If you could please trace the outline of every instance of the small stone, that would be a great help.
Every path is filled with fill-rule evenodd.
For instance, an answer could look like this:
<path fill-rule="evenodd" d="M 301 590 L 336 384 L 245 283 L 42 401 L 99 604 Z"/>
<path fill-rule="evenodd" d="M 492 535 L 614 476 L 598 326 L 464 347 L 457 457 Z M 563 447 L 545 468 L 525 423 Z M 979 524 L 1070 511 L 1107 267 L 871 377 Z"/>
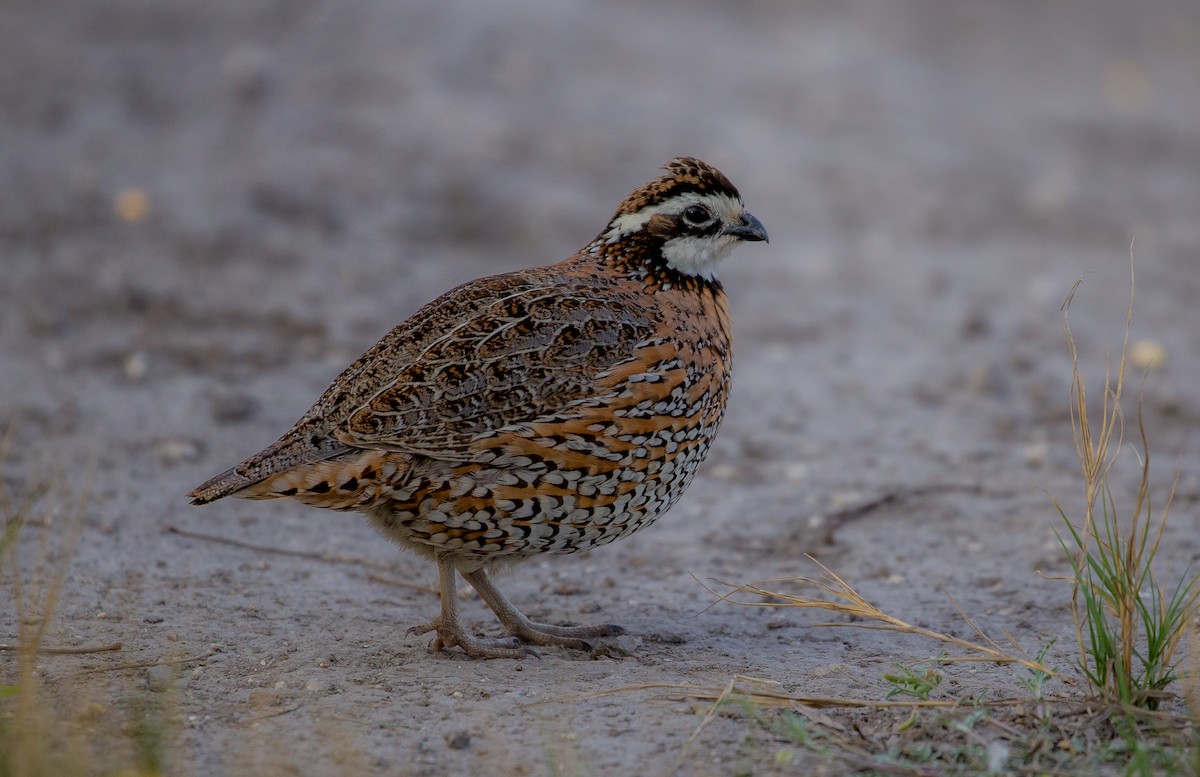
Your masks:
<path fill-rule="evenodd" d="M 146 674 L 146 683 L 148 690 L 156 692 L 162 692 L 167 690 L 173 685 L 175 677 L 172 667 L 160 664 L 149 667 Z"/>
<path fill-rule="evenodd" d="M 326 692 L 331 688 L 331 684 L 327 679 L 321 678 L 312 678 L 307 681 L 304 686 L 306 691 L 319 692 Z"/>
<path fill-rule="evenodd" d="M 145 353 L 141 352 L 134 352 L 127 355 L 123 362 L 123 371 L 127 380 L 134 383 L 144 381 L 148 368 L 148 359 Z"/>
<path fill-rule="evenodd" d="M 161 461 L 167 465 L 196 461 L 202 456 L 202 447 L 197 441 L 184 438 L 175 438 L 157 441 L 154 445 L 154 451 Z"/>
<path fill-rule="evenodd" d="M 459 750 L 467 749 L 470 745 L 471 739 L 470 732 L 463 730 L 446 736 L 447 745 L 452 749 Z"/>
<path fill-rule="evenodd" d="M 150 211 L 150 200 L 145 190 L 135 187 L 128 187 L 120 190 L 114 199 L 113 204 L 114 211 L 119 218 L 128 223 L 138 223 L 144 221 Z"/>
<path fill-rule="evenodd" d="M 628 634 L 617 637 L 616 642 L 617 648 L 627 654 L 631 654 L 637 651 L 644 643 L 643 637 Z"/>
<path fill-rule="evenodd" d="M 1140 370 L 1145 371 L 1156 370 L 1162 367 L 1166 359 L 1166 348 L 1161 342 L 1154 340 L 1136 340 L 1129 347 L 1128 355 L 1131 363 Z"/>
<path fill-rule="evenodd" d="M 1051 452 L 1049 443 L 1045 441 L 1038 441 L 1022 446 L 1021 451 L 1021 456 L 1027 466 L 1034 468 L 1039 468 L 1045 465 Z"/>

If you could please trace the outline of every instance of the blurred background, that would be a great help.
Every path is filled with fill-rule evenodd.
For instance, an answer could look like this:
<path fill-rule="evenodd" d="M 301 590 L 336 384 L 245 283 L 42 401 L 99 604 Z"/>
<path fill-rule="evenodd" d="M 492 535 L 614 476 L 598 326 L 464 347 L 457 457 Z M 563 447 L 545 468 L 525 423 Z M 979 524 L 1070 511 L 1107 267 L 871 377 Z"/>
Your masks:
<path fill-rule="evenodd" d="M 55 372 L 83 364 L 117 378 L 225 374 L 322 354 L 339 364 L 444 287 L 478 275 L 563 258 L 598 232 L 623 194 L 676 154 L 698 155 L 725 169 L 772 232 L 771 249 L 738 258 L 725 272 L 747 348 L 840 328 L 828 314 L 842 314 L 887 352 L 947 329 L 996 326 L 1018 338 L 1021 323 L 1056 330 L 1053 307 L 1084 272 L 1120 280 L 1134 237 L 1147 294 L 1163 295 L 1140 310 L 1194 375 L 1195 328 L 1172 327 L 1172 314 L 1197 296 L 1200 186 L 1200 11 L 1193 2 L 790 2 L 607 3 L 349 2 L 162 3 L 122 0 L 96 3 L 9 2 L 0 29 L 4 66 L 0 79 L 0 250 L 5 358 L 0 391 L 54 415 L 73 410 L 82 420 L 102 412 Z M 928 325 L 898 326 L 903 315 L 943 317 Z M 794 354 L 813 372 L 829 357 Z"/>
<path fill-rule="evenodd" d="M 157 645 L 141 616 L 155 610 L 201 642 L 221 642 L 285 570 L 233 573 L 245 559 L 162 532 L 167 524 L 201 527 L 270 544 L 376 550 L 366 526 L 286 507 L 236 504 L 192 512 L 180 495 L 279 436 L 352 358 L 442 290 L 480 275 L 563 259 L 604 227 L 620 199 L 675 155 L 696 155 L 723 169 L 770 232 L 771 244 L 739 250 L 723 269 L 738 338 L 735 393 L 724 431 L 692 492 L 661 525 L 595 559 L 625 602 L 643 585 L 662 587 L 619 611 L 633 630 L 697 600 L 694 581 L 617 575 L 642 563 L 739 575 L 786 573 L 805 551 L 887 580 L 907 557 L 921 560 L 922 585 L 1002 573 L 1019 558 L 1023 577 L 1046 556 L 1047 487 L 1070 499 L 1074 466 L 1059 306 L 1077 278 L 1085 281 L 1071 314 L 1083 357 L 1096 370 L 1120 340 L 1128 296 L 1130 246 L 1137 259 L 1136 370 L 1151 369 L 1146 414 L 1168 478 L 1176 462 L 1196 462 L 1200 441 L 1200 9 L 1195 0 L 991 0 L 592 2 L 444 0 L 102 1 L 6 0 L 0 13 L 0 421 L 14 436 L 3 477 L 11 490 L 47 455 L 74 472 L 95 467 L 82 545 L 62 607 L 68 636 Z M 978 494 L 889 516 L 890 571 L 817 519 L 858 500 L 933 483 L 999 490 L 1011 501 L 980 503 Z M 330 591 L 353 602 L 365 583 L 337 578 L 308 583 L 273 602 L 279 620 L 382 635 L 423 617 L 427 599 L 364 624 L 306 610 Z M 1197 554 L 1194 511 L 1183 515 L 1182 562 Z M 534 582 L 518 575 L 508 593 L 527 602 Z M 1183 494 L 1200 494 L 1195 471 L 1184 470 Z M 274 638 L 239 633 L 248 651 Z M 971 589 L 966 606 L 1003 593 Z M 709 628 L 687 620 L 699 640 Z"/>
<path fill-rule="evenodd" d="M 1004 424 L 1058 410 L 1064 358 L 1056 309 L 1075 279 L 1090 278 L 1078 315 L 1100 304 L 1099 354 L 1123 321 L 1130 244 L 1135 241 L 1149 360 L 1171 369 L 1155 389 L 1191 419 L 1200 327 L 1186 324 L 1200 292 L 1200 8 L 1188 0 L 1152 2 L 715 2 L 341 2 L 172 3 L 118 0 L 92 3 L 9 2 L 0 29 L 0 345 L 0 419 L 22 418 L 29 437 L 70 433 L 79 445 L 160 445 L 198 460 L 213 422 L 264 421 L 260 437 L 219 436 L 233 461 L 283 430 L 345 363 L 426 300 L 470 277 L 565 258 L 603 227 L 621 197 L 674 155 L 697 155 L 723 168 L 772 233 L 769 248 L 739 254 L 725 269 L 739 336 L 739 393 L 733 410 L 762 445 L 805 452 L 795 430 L 849 449 L 878 438 L 880 417 L 928 440 L 930 420 L 905 408 L 954 401 L 964 387 L 1001 401 Z"/>

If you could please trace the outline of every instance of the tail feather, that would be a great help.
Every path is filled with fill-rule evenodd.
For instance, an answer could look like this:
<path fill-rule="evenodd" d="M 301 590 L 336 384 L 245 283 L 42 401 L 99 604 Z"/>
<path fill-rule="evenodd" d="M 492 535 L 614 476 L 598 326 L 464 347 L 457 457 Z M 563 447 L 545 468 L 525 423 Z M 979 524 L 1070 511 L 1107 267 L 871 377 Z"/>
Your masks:
<path fill-rule="evenodd" d="M 395 490 L 404 480 L 409 468 L 409 461 L 403 454 L 381 451 L 356 451 L 327 461 L 303 465 L 277 474 L 236 493 L 235 497 L 251 499 L 287 498 L 315 507 L 340 510 L 361 509 L 393 495 Z"/>
<path fill-rule="evenodd" d="M 241 492 L 258 484 L 274 475 L 303 465 L 319 463 L 348 452 L 350 448 L 334 439 L 322 435 L 310 437 L 294 429 L 289 434 L 259 453 L 208 480 L 187 494 L 194 505 L 203 505 L 227 496 L 242 496 Z"/>
<path fill-rule="evenodd" d="M 311 506 L 342 510 L 361 509 L 393 495 L 408 473 L 411 464 L 406 454 L 373 450 L 357 450 L 322 461 L 306 463 L 253 480 L 241 474 L 238 468 L 231 469 L 200 486 L 189 494 L 195 504 L 204 504 L 226 496 L 257 500 L 288 498 Z"/>
<path fill-rule="evenodd" d="M 238 466 L 227 470 L 215 476 L 191 491 L 187 495 L 193 505 L 202 505 L 233 494 L 246 487 L 254 484 L 254 481 L 238 472 Z"/>

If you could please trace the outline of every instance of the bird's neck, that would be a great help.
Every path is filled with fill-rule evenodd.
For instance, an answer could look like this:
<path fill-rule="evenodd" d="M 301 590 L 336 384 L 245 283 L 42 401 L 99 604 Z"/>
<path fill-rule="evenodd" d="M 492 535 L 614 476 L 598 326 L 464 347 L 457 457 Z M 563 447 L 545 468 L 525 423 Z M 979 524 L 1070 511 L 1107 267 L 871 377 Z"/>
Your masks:
<path fill-rule="evenodd" d="M 582 257 L 599 263 L 604 271 L 618 273 L 655 291 L 712 289 L 719 292 L 722 288 L 720 281 L 715 275 L 703 276 L 682 272 L 670 266 L 663 254 L 664 241 L 661 237 L 639 232 L 620 236 L 614 240 L 601 234 L 579 253 Z"/>

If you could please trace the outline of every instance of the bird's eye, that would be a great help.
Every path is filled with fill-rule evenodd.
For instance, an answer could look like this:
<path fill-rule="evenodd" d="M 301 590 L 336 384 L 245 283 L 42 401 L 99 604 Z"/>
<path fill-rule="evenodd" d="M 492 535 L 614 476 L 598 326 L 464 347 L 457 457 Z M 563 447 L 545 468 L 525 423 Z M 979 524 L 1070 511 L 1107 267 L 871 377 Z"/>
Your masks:
<path fill-rule="evenodd" d="M 683 219 L 688 223 L 694 225 L 699 225 L 707 223 L 711 220 L 711 216 L 708 210 L 700 205 L 691 205 L 683 211 Z"/>

